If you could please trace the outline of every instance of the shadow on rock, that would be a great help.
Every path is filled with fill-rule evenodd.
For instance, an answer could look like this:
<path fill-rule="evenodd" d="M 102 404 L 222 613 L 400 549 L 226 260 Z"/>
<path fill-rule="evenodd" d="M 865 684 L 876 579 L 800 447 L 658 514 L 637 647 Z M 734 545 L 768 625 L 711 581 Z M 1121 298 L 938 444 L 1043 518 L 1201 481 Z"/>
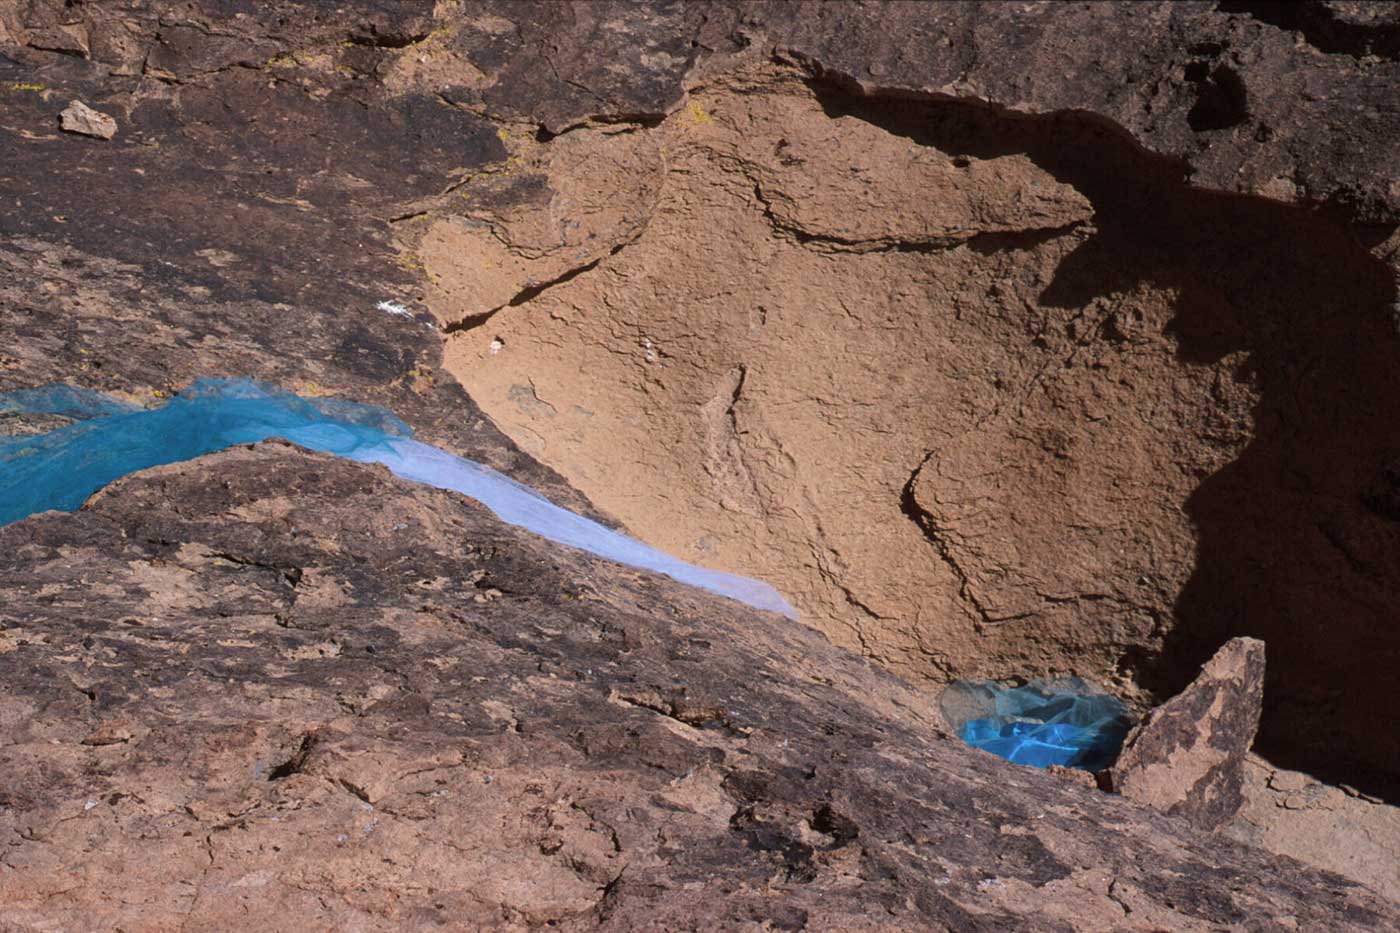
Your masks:
<path fill-rule="evenodd" d="M 1175 695 L 1225 640 L 1248 635 L 1267 641 L 1271 655 L 1258 749 L 1286 766 L 1395 799 L 1400 762 L 1400 735 L 1385 727 L 1380 711 L 1393 706 L 1390 682 L 1400 663 L 1400 629 L 1392 623 L 1400 582 L 1400 398 L 1394 391 L 1400 342 L 1387 313 L 1397 298 L 1391 272 L 1349 231 L 1320 213 L 1250 198 L 1201 192 L 1186 185 L 1182 165 L 1145 154 L 1119 130 L 1088 116 L 1029 117 L 956 102 L 862 98 L 830 86 L 815 86 L 829 115 L 853 115 L 950 154 L 983 159 L 1020 151 L 1088 196 L 1095 206 L 1094 231 L 1063 259 L 1039 300 L 1043 306 L 1079 309 L 1146 286 L 1174 296 L 1166 330 L 1182 366 L 1217 366 L 1218 409 L 1192 412 L 1178 465 L 1200 477 L 1182 504 L 1196 530 L 1198 552 L 1159 645 L 1127 646 L 1122 666 L 1159 697 Z M 1127 340 L 1110 315 L 1097 339 Z"/>

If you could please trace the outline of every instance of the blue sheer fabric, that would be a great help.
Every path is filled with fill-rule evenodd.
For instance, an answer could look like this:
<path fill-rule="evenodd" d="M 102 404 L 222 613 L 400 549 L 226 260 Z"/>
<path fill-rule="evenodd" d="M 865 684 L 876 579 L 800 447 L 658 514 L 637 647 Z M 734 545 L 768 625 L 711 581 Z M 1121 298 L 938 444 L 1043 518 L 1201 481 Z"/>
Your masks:
<path fill-rule="evenodd" d="M 76 420 L 120 414 L 137 410 L 136 406 L 121 402 L 89 389 L 61 384 L 55 384 L 36 388 L 17 390 L 0 394 L 0 414 L 50 414 L 64 416 Z"/>
<path fill-rule="evenodd" d="M 201 379 L 159 408 L 136 409 L 88 390 L 51 386 L 0 394 L 0 412 L 59 414 L 83 420 L 44 434 L 0 439 L 0 526 L 49 509 L 74 510 L 101 487 L 134 471 L 193 458 L 235 445 L 281 437 L 309 448 L 361 462 L 381 463 L 403 478 L 467 495 L 483 504 L 503 520 L 555 541 L 631 566 L 651 570 L 756 607 L 795 617 L 796 613 L 776 590 L 760 581 L 694 566 L 553 504 L 534 491 L 489 468 L 413 439 L 411 429 L 384 408 L 339 400 L 300 397 L 272 385 L 244 379 Z"/>
<path fill-rule="evenodd" d="M 1124 703 L 1076 678 L 1049 682 L 1039 681 L 1020 687 L 1006 687 L 990 682 L 956 682 L 946 689 L 940 701 L 946 719 L 966 743 L 1016 763 L 1040 767 L 1057 765 L 1095 771 L 1108 767 L 1115 760 L 1133 721 Z"/>

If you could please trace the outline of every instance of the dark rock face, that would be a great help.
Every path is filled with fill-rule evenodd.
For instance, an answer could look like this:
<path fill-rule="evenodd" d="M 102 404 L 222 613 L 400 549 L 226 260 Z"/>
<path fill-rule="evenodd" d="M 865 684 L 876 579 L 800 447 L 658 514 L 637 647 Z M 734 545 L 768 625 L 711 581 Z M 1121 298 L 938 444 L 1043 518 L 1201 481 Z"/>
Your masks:
<path fill-rule="evenodd" d="M 1400 926 L 1398 907 L 1351 883 L 1200 833 L 1170 816 L 970 751 L 938 732 L 927 696 L 803 628 L 545 545 L 458 498 L 274 443 L 129 477 L 73 515 L 40 515 L 0 533 L 0 928 L 226 928 L 607 925 L 618 928 L 1212 929 L 1230 925 L 1365 930 Z M 424 273 L 396 233 L 411 217 L 461 199 L 472 178 L 489 177 L 507 208 L 551 202 L 544 179 L 514 174 L 512 138 L 548 139 L 584 125 L 637 133 L 680 106 L 697 75 L 758 60 L 795 63 L 829 101 L 948 102 L 1013 123 L 1093 126 L 1101 139 L 1205 190 L 1330 210 L 1367 247 L 1400 217 L 1394 21 L 1364 4 L 1048 4 L 522 3 L 314 2 L 65 3 L 59 0 L 0 0 L 0 389 L 68 380 L 144 402 L 203 376 L 246 376 L 390 407 L 428 441 L 487 463 L 582 512 L 589 502 L 499 431 L 442 367 L 442 338 L 424 304 Z M 1346 465 L 1378 525 L 1357 535 L 1348 516 L 1318 524 L 1366 606 L 1392 606 L 1393 458 Z M 1206 497 L 1229 504 L 1281 477 L 1310 493 L 1308 476 L 1264 457 Z M 1217 546 L 1204 605 L 1260 562 L 1254 549 Z M 76 99 L 116 120 L 111 140 L 63 133 L 60 114 Z M 1295 404 L 1318 383 L 1311 359 L 1280 364 L 1277 397 Z M 1394 670 L 1398 642 L 1379 630 L 1361 642 L 1367 669 Z M 1348 396 L 1331 381 L 1327 405 L 1390 425 L 1385 405 Z M 1220 215 L 1271 218 L 1285 208 L 1231 197 Z M 1353 743 L 1352 753 L 1393 774 L 1400 758 Z M 1213 527 L 1233 542 L 1239 513 L 1222 507 Z M 1361 718 L 1308 700 L 1358 737 Z M 1279 435 L 1299 424 L 1294 407 L 1279 405 Z M 1197 322 L 1212 340 L 1225 314 Z"/>
<path fill-rule="evenodd" d="M 453 37 L 450 47 L 490 77 L 480 88 L 449 87 L 448 98 L 481 108 L 496 117 L 538 124 L 546 133 L 558 134 L 587 121 L 652 123 L 671 111 L 683 99 L 683 82 L 703 50 L 694 41 L 710 14 L 705 4 L 659 3 L 640 5 L 618 0 L 599 2 L 515 5 L 479 4 L 477 9 L 503 17 L 497 22 L 484 18 Z"/>
<path fill-rule="evenodd" d="M 1204 667 L 1199 677 L 1182 693 L 1156 709 L 1129 735 L 1119 760 L 1110 771 L 1112 789 L 1133 800 L 1182 817 L 1204 830 L 1216 830 L 1229 822 L 1242 807 L 1245 760 L 1255 738 L 1263 701 L 1266 646 L 1256 639 L 1236 638 L 1225 644 Z"/>
<path fill-rule="evenodd" d="M 1400 156 L 1391 145 L 1400 117 L 1385 105 L 1400 74 L 1400 27 L 1382 3 L 1101 3 L 1021 7 L 992 3 L 669 3 L 575 2 L 535 5 L 485 1 L 462 5 L 463 28 L 446 30 L 447 52 L 473 65 L 485 78 L 446 95 L 497 117 L 529 121 L 554 134 L 587 120 L 644 120 L 664 115 L 682 99 L 684 80 L 700 57 L 774 46 L 806 60 L 825 77 L 865 90 L 979 100 L 1019 114 L 1092 113 L 1127 131 L 1147 150 L 1181 162 L 1197 186 L 1294 202 L 1336 205 L 1360 221 L 1382 223 L 1400 220 Z M 416 3 L 364 2 L 331 6 L 285 0 L 262 4 L 63 4 L 55 0 L 0 3 L 0 23 L 13 41 L 63 57 L 68 76 L 151 76 L 178 89 L 218 76 L 217 84 L 257 82 L 256 70 L 313 49 L 343 57 L 339 96 L 363 105 L 393 52 L 429 43 L 444 27 Z M 245 94 L 221 95 L 234 126 L 255 122 Z M 290 127 L 332 141 L 323 124 L 324 107 Z M 360 151 L 361 159 L 393 155 L 392 138 Z M 302 81 L 274 81 L 275 95 L 306 93 Z M 421 177 L 432 179 L 431 158 Z"/>
<path fill-rule="evenodd" d="M 0 530 L 0 672 L 6 728 L 0 768 L 1 904 L 11 929 L 61 925 L 158 929 L 285 925 L 291 917 L 369 929 L 445 925 L 665 927 L 1031 929 L 1203 928 L 1238 923 L 1296 923 L 1300 928 L 1377 929 L 1400 922 L 1400 911 L 1357 886 L 1192 830 L 1174 819 L 966 748 L 938 733 L 927 698 L 803 627 L 567 551 L 506 527 L 469 501 L 275 442 L 146 472 L 115 483 L 78 513 L 41 515 Z"/>
<path fill-rule="evenodd" d="M 1268 9 L 1292 4 L 1160 3 L 1121 4 L 1044 4 L 1029 8 L 998 4 L 942 4 L 933 10 L 894 5 L 872 16 L 868 8 L 818 5 L 788 12 L 781 42 L 835 80 L 870 92 L 904 91 L 941 97 L 978 99 L 1016 113 L 1090 112 L 1124 129 L 1147 150 L 1180 162 L 1193 185 L 1287 201 L 1334 204 L 1361 221 L 1385 223 L 1400 219 L 1400 155 L 1391 144 L 1400 117 L 1377 101 L 1387 98 L 1400 75 L 1400 63 L 1373 55 L 1360 60 L 1328 43 L 1325 49 L 1308 44 L 1317 31 L 1306 26 L 1333 14 L 1320 12 L 1299 13 L 1301 33 Z"/>

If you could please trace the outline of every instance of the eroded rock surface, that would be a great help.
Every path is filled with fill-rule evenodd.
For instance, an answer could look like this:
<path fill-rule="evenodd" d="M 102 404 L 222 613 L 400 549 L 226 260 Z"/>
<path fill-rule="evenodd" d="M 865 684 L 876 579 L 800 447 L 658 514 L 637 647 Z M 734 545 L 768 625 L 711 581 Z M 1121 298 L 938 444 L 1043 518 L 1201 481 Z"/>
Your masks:
<path fill-rule="evenodd" d="M 571 508 L 608 514 L 683 557 L 772 579 L 828 637 L 927 688 L 952 677 L 1080 673 L 1149 703 L 1181 689 L 1214 648 L 1235 634 L 1265 637 L 1272 652 L 1261 743 L 1322 777 L 1386 796 L 1400 767 L 1400 736 L 1374 726 L 1400 655 L 1391 616 L 1398 597 L 1394 300 L 1397 277 L 1394 23 L 1367 5 L 607 3 L 118 3 L 0 0 L 0 390 L 64 379 L 143 402 L 204 376 L 250 376 L 390 407 L 431 442 L 493 465 Z M 30 928 L 86 916 L 200 918 L 199 903 L 400 927 L 468 908 L 510 925 L 547 918 L 623 924 L 832 925 L 1188 928 L 1272 917 L 1314 929 L 1395 925 L 1387 910 L 1339 883 L 1189 834 L 1167 819 L 957 750 L 926 730 L 923 693 L 876 674 L 814 637 L 712 604 L 693 618 L 708 659 L 678 674 L 689 641 L 633 670 L 630 657 L 551 642 L 513 609 L 490 635 L 426 623 L 410 532 L 426 534 L 422 568 L 474 561 L 432 517 L 470 506 L 271 447 L 135 479 L 80 516 L 35 519 L 49 543 L 2 552 L 22 597 L 1 604 L 18 679 L 0 693 L 39 771 L 14 772 L 25 883 L 6 888 Z M 365 827 L 393 793 L 442 801 L 384 762 L 440 757 L 495 832 L 444 809 L 395 827 L 392 855 L 324 861 Z M 447 583 L 451 613 L 497 613 L 537 578 L 569 592 L 630 585 L 525 543 L 474 514 L 461 527 L 540 561 L 479 588 Z M 691 596 L 656 590 L 591 603 L 594 632 L 673 619 Z M 711 715 L 743 684 L 776 743 L 807 758 L 763 758 Z M 492 638 L 509 643 L 519 667 L 437 680 L 425 644 L 477 667 Z M 121 131 L 103 143 L 62 132 L 59 114 L 75 99 L 113 117 Z M 363 529 L 351 549 L 298 541 L 291 515 Z M 122 845 L 149 830 L 163 870 L 120 876 Z M 356 659 L 362 629 L 393 645 L 395 674 Z M 293 599 L 327 626 L 325 644 L 277 622 Z M 343 502 L 413 513 L 372 532 Z M 509 725 L 518 702 L 549 705 L 536 733 Z M 433 731 L 470 704 L 497 703 L 493 728 L 479 718 Z M 460 872 L 482 850 L 512 869 L 485 879 Z M 633 809 L 670 830 L 638 842 L 626 827 Z M 411 857 L 447 880 L 419 885 L 401 865 Z M 574 807 L 617 774 L 605 809 Z M 514 783 L 486 784 L 496 760 L 515 762 Z M 150 645 L 131 635 L 146 616 L 165 619 Z M 729 914 L 710 881 L 744 890 Z M 305 816 L 308 841 L 272 830 Z M 469 892 L 439 910 L 428 889 Z M 658 721 L 681 745 L 639 737 Z M 1144 875 L 1131 864 L 1175 865 L 1176 876 Z M 353 567 L 377 581 L 355 596 Z M 1067 868 L 1042 871 L 1041 845 Z"/>
<path fill-rule="evenodd" d="M 289 315 L 364 320 L 385 302 L 450 333 L 449 361 L 493 422 L 640 534 L 691 559 L 771 578 L 829 635 L 914 678 L 1082 673 L 1148 700 L 1180 690 L 1214 647 L 1236 633 L 1265 637 L 1274 652 L 1262 738 L 1275 752 L 1383 787 L 1400 768 L 1400 747 L 1368 726 L 1383 681 L 1400 656 L 1384 607 L 1395 603 L 1400 530 L 1385 505 L 1399 417 L 1388 389 L 1400 352 L 1389 321 L 1396 289 L 1389 21 L 1344 4 L 1313 4 L 1295 15 L 1257 4 L 1038 5 L 908 4 L 351 4 L 347 6 L 2 2 L 3 184 L 15 201 L 2 229 L 139 269 L 144 278 Z M 51 171 L 85 143 L 54 130 L 58 112 L 73 98 L 114 114 L 124 130 L 59 178 Z M 436 362 L 394 361 L 338 330 L 336 353 L 386 383 Z M 265 364 L 318 385 L 315 361 Z M 1339 628 L 1320 657 L 1309 625 L 1319 617 Z M 470 403 L 428 406 L 443 420 Z"/>
<path fill-rule="evenodd" d="M 1400 922 L 1400 909 L 1356 885 L 1187 828 L 1183 823 L 1045 773 L 1015 767 L 942 736 L 927 697 L 804 627 L 552 546 L 501 524 L 472 502 L 274 442 L 145 472 L 115 483 L 75 515 L 49 513 L 0 529 L 0 678 L 5 685 L 0 763 L 0 903 L 7 928 L 226 929 L 233 926 L 399 929 L 432 925 L 644 929 L 688 927 L 858 929 L 1209 929 L 1238 922 L 1371 930 Z"/>
<path fill-rule="evenodd" d="M 1265 644 L 1255 639 L 1238 638 L 1226 643 L 1203 668 L 1199 676 L 1179 695 L 1151 712 L 1127 737 L 1121 756 L 1109 771 L 1113 790 L 1135 801 L 1184 818 L 1204 830 L 1218 829 L 1234 818 L 1244 803 L 1245 761 L 1255 737 L 1262 705 L 1265 669 Z"/>
<path fill-rule="evenodd" d="M 825 633 L 908 676 L 932 680 L 1079 673 L 1127 690 L 1179 691 L 1215 646 L 1243 631 L 1276 644 L 1265 739 L 1311 762 L 1382 762 L 1398 752 L 1369 725 L 1396 647 L 1385 633 L 1398 529 L 1380 508 L 1396 412 L 1386 386 L 1400 353 L 1388 320 L 1390 273 L 1341 229 L 1292 209 L 1196 194 L 1169 170 L 1084 124 L 1008 120 L 971 107 L 864 102 L 768 64 L 696 83 L 685 106 L 651 130 L 623 135 L 595 128 L 518 146 L 522 174 L 468 183 L 463 200 L 423 219 L 422 252 L 432 280 L 426 301 L 450 331 L 448 365 L 498 425 L 634 530 L 691 560 L 769 578 Z M 610 192 L 637 178 L 631 199 L 607 197 L 627 227 L 598 224 L 583 210 L 575 274 L 510 244 L 522 226 L 484 204 L 511 185 L 530 185 L 541 211 L 567 208 L 576 191 Z M 557 171 L 545 153 L 565 139 L 617 167 L 607 184 Z M 1291 389 L 1306 371 L 1318 397 L 1339 400 L 1317 409 Z M 1320 616 L 1339 628 L 1324 652 L 1307 633 Z M 1360 603 L 1338 592 L 1338 573 L 1368 597 Z"/>
<path fill-rule="evenodd" d="M 1351 786 L 1330 786 L 1305 773 L 1279 768 L 1252 754 L 1244 761 L 1243 807 L 1223 832 L 1228 836 L 1362 882 L 1394 899 L 1400 897 L 1400 862 L 1394 854 L 1400 850 L 1400 810 Z"/>

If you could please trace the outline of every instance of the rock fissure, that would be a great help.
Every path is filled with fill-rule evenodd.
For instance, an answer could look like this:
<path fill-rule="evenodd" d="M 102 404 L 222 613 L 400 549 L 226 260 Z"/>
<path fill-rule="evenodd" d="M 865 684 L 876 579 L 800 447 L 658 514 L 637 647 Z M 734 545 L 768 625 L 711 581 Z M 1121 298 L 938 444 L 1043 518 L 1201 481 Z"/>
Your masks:
<path fill-rule="evenodd" d="M 431 36 L 432 32 L 378 34 L 372 27 L 369 34 L 361 33 L 350 33 L 346 41 L 353 45 L 382 49 L 390 49 L 399 50 L 411 47 L 422 43 Z"/>
<path fill-rule="evenodd" d="M 900 504 L 903 515 L 916 525 L 929 543 L 958 580 L 960 597 L 982 625 L 991 626 L 1025 617 L 1013 616 L 1005 618 L 995 618 L 978 600 L 966 571 L 961 567 L 928 513 L 919 506 L 914 494 L 914 488 L 922 471 L 936 455 L 936 451 L 929 451 L 910 474 L 901 491 Z"/>
<path fill-rule="evenodd" d="M 442 332 L 448 335 L 477 328 L 488 322 L 498 313 L 507 308 L 521 306 L 533 300 L 552 287 L 566 283 L 598 267 L 608 257 L 601 257 L 578 267 L 570 269 L 551 279 L 522 289 L 509 300 L 503 304 L 480 313 L 468 316 L 446 324 L 442 328 Z M 611 248 L 609 255 L 615 255 L 623 249 L 622 244 Z"/>
<path fill-rule="evenodd" d="M 905 239 L 894 237 L 856 239 L 823 233 L 814 233 L 781 218 L 774 211 L 772 202 L 765 197 L 761 185 L 755 183 L 754 198 L 761 206 L 763 213 L 777 234 L 809 248 L 832 253 L 932 253 L 960 247 L 996 251 L 1036 245 L 1044 241 L 1069 234 L 1089 221 L 1076 219 L 1060 226 L 1016 231 L 975 231 L 966 236 L 951 236 L 922 239 Z"/>
<path fill-rule="evenodd" d="M 207 555 L 216 561 L 223 560 L 238 566 L 249 567 L 270 571 L 277 574 L 289 588 L 295 590 L 300 584 L 304 576 L 304 570 L 300 567 L 275 564 L 256 559 L 219 551 L 212 551 Z"/>

